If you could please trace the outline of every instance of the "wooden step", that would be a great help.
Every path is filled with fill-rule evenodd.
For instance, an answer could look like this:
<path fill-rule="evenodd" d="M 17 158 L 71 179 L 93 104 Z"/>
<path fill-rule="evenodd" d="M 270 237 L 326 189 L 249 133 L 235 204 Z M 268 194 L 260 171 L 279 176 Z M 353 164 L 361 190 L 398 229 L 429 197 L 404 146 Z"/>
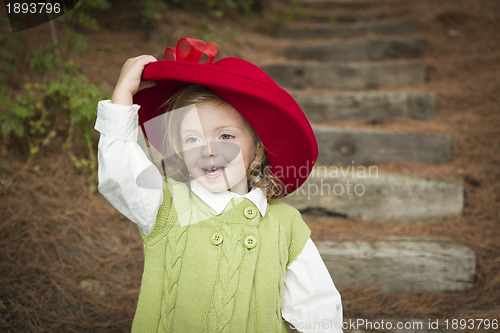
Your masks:
<path fill-rule="evenodd" d="M 392 292 L 463 292 L 471 290 L 474 285 L 476 259 L 474 251 L 468 247 L 452 240 L 443 239 L 411 238 L 392 237 L 382 240 L 366 242 L 362 241 L 343 242 L 327 241 L 319 241 L 315 243 L 336 285 L 340 289 L 346 286 L 358 285 L 365 286 L 377 286 L 382 290 Z"/>
<path fill-rule="evenodd" d="M 328 63 L 299 63 L 279 64 L 263 66 L 262 68 L 282 86 L 295 89 L 303 89 L 307 88 L 316 89 L 329 89 L 354 90 L 373 89 L 383 87 L 417 86 L 425 83 L 427 76 L 428 66 L 424 63 L 397 64 L 375 63 L 350 63 L 346 64 Z"/>
<path fill-rule="evenodd" d="M 349 165 L 353 162 L 358 165 L 368 165 L 398 161 L 404 161 L 434 164 L 444 163 L 450 159 L 452 154 L 452 135 L 443 133 L 412 133 L 366 129 L 351 129 L 322 126 L 315 126 L 314 130 L 320 151 L 318 162 L 324 165 Z"/>
<path fill-rule="evenodd" d="M 354 23 L 358 21 L 358 18 L 354 16 L 350 15 L 334 15 L 328 14 L 324 12 L 309 12 L 306 17 L 306 20 L 310 22 L 321 23 L 326 23 L 335 24 L 342 23 L 340 24 L 349 23 Z M 297 21 L 301 21 L 300 17 Z"/>
<path fill-rule="evenodd" d="M 305 27 L 301 26 L 284 28 L 280 29 L 278 33 L 278 37 L 283 38 L 306 38 L 310 39 L 319 38 L 346 38 L 357 37 L 365 35 L 397 35 L 410 34 L 416 32 L 418 28 L 418 23 L 415 21 L 401 21 L 399 22 L 384 22 L 362 23 L 336 25 L 332 25 L 319 27 Z"/>
<path fill-rule="evenodd" d="M 434 93 L 430 92 L 357 92 L 333 93 L 309 93 L 299 91 L 291 93 L 292 95 L 310 120 L 316 122 L 352 121 L 356 122 L 377 123 L 396 118 L 406 118 L 422 120 L 430 119 L 436 116 L 436 97 Z"/>
<path fill-rule="evenodd" d="M 373 40 L 364 39 L 341 42 L 324 42 L 290 47 L 285 50 L 285 56 L 290 59 L 303 60 L 330 61 L 360 61 L 364 60 L 379 61 L 394 59 L 413 59 L 423 57 L 424 45 L 422 40 L 415 38 L 407 38 L 409 37 L 397 38 L 392 38 Z"/>
<path fill-rule="evenodd" d="M 457 217 L 461 216 L 464 204 L 464 188 L 460 182 L 449 180 L 429 180 L 380 172 L 376 166 L 359 166 L 351 165 L 344 167 L 317 165 L 305 183 L 299 189 L 282 199 L 301 211 L 319 210 L 327 213 L 369 221 L 391 221 L 404 223 Z"/>
<path fill-rule="evenodd" d="M 338 1 L 318 0 L 312 1 L 301 1 L 300 4 L 304 8 L 312 10 L 319 10 L 342 9 L 350 9 L 355 10 L 371 8 L 377 5 L 390 2 L 392 0 L 358 0 L 350 1 L 342 0 Z"/>

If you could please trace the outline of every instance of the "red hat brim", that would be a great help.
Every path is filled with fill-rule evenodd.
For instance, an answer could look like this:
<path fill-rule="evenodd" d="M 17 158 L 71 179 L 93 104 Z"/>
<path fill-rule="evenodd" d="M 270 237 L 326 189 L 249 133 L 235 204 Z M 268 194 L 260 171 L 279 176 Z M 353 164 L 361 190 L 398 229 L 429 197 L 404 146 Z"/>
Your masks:
<path fill-rule="evenodd" d="M 142 81 L 156 81 L 157 85 L 153 87 L 144 89 L 134 95 L 134 103 L 140 105 L 139 116 L 140 125 L 164 112 L 160 107 L 172 95 L 186 84 L 191 83 L 202 85 L 213 91 L 234 107 L 250 124 L 256 132 L 266 149 L 271 169 L 276 176 L 282 180 L 286 187 L 287 193 L 291 193 L 301 185 L 307 179 L 318 156 L 318 147 L 312 128 L 300 107 L 290 95 L 280 87 L 263 71 L 258 67 L 242 59 L 233 57 L 227 57 L 210 64 L 178 60 L 160 60 L 147 65 L 142 76 Z M 155 138 L 148 138 L 152 145 L 155 146 Z"/>

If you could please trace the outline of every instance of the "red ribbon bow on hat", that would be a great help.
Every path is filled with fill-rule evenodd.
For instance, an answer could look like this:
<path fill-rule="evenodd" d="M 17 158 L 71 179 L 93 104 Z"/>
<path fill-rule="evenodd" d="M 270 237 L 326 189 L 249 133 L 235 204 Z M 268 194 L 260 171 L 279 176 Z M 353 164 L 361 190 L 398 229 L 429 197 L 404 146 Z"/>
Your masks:
<path fill-rule="evenodd" d="M 165 52 L 165 60 L 182 60 L 187 61 L 198 62 L 202 59 L 203 55 L 207 55 L 208 59 L 205 63 L 211 64 L 214 60 L 218 50 L 216 43 L 212 42 L 205 43 L 203 40 L 188 38 L 180 38 L 175 48 L 173 47 L 168 47 Z"/>

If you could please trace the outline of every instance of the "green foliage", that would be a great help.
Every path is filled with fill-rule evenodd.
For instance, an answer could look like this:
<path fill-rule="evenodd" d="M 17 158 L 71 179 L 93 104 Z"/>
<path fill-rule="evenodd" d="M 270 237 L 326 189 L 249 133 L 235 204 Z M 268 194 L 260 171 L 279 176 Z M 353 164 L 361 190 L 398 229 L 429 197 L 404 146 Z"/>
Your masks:
<path fill-rule="evenodd" d="M 52 52 L 35 50 L 30 62 L 30 67 L 34 77 L 36 72 L 52 73 L 51 79 L 46 83 L 33 82 L 24 84 L 24 91 L 17 95 L 14 102 L 10 104 L 10 108 L 2 113 L 3 118 L 0 135 L 4 136 L 12 133 L 28 141 L 31 155 L 37 154 L 42 146 L 49 144 L 59 131 L 67 135 L 63 146 L 74 165 L 91 172 L 93 181 L 90 188 L 95 191 L 95 184 L 97 179 L 95 150 L 92 135 L 92 126 L 95 120 L 96 101 L 102 98 L 102 93 L 106 88 L 104 84 L 92 84 L 86 76 L 79 72 L 77 64 L 70 60 L 64 61 L 53 56 Z M 74 149 L 74 143 L 81 146 L 82 142 L 87 154 L 83 157 L 78 157 Z"/>
<path fill-rule="evenodd" d="M 0 300 L 0 310 L 4 310 L 7 309 L 7 308 L 3 302 L 4 301 Z"/>
<path fill-rule="evenodd" d="M 161 11 L 166 9 L 169 7 L 167 2 L 159 0 L 139 0 L 138 3 L 144 22 L 144 23 L 148 24 L 156 22 L 161 19 Z"/>
<path fill-rule="evenodd" d="M 21 45 L 17 42 L 8 37 L 8 22 L 6 17 L 0 16 L 0 43 L 2 46 L 0 49 L 0 136 L 7 130 L 5 125 L 6 117 L 5 111 L 10 109 L 16 112 L 23 112 L 20 110 L 15 110 L 14 106 L 15 106 L 11 99 L 7 81 L 8 77 L 17 74 L 17 68 L 19 61 L 21 50 Z M 18 130 L 23 124 L 13 124 Z"/>
<path fill-rule="evenodd" d="M 202 32 L 200 36 L 194 35 L 193 38 L 201 39 L 207 41 L 213 41 L 219 45 L 224 44 L 230 42 L 237 36 L 242 32 L 225 23 L 221 24 L 217 24 L 210 22 L 207 20 L 203 20 L 198 26 L 198 30 Z"/>
<path fill-rule="evenodd" d="M 97 21 L 90 13 L 95 10 L 106 10 L 111 8 L 112 6 L 109 0 L 87 0 L 83 1 L 79 1 L 75 8 L 67 13 L 62 17 L 64 22 L 71 23 L 78 26 L 81 28 L 86 28 L 92 30 L 97 30 L 99 26 Z"/>
<path fill-rule="evenodd" d="M 240 12 L 246 13 L 250 12 L 252 8 L 257 1 L 255 0 L 240 0 L 236 1 L 230 0 L 212 0 L 208 1 L 196 1 L 199 6 L 205 7 L 204 9 L 208 11 L 213 17 L 219 18 L 223 17 L 225 7 L 231 8 Z"/>
<path fill-rule="evenodd" d="M 80 33 L 78 33 L 71 29 L 66 26 L 63 29 L 63 30 L 68 40 L 72 42 L 63 44 L 57 45 L 57 48 L 63 51 L 67 54 L 73 54 L 83 58 L 83 57 L 88 45 L 88 43 L 84 35 Z"/>
<path fill-rule="evenodd" d="M 170 8 L 182 8 L 188 10 L 194 9 L 195 11 L 208 13 L 215 18 L 222 18 L 227 10 L 230 9 L 247 14 L 252 12 L 257 8 L 261 8 L 265 5 L 265 0 L 184 0 L 138 0 L 137 3 L 142 14 L 143 18 L 146 23 L 152 23 L 161 19 L 161 11 Z M 119 2 L 115 3 L 118 7 Z"/>
<path fill-rule="evenodd" d="M 17 61 L 21 52 L 20 47 L 7 33 L 0 32 L 0 40 L 5 47 L 0 49 L 0 137 L 13 135 L 26 140 L 29 146 L 30 158 L 39 152 L 42 147 L 51 143 L 56 136 L 65 136 L 63 147 L 74 165 L 87 171 L 91 176 L 91 191 L 95 191 L 97 182 L 97 162 L 95 154 L 95 141 L 92 135 L 96 112 L 96 101 L 103 98 L 102 92 L 106 89 L 104 84 L 93 84 L 80 71 L 74 56 L 83 57 L 87 45 L 86 38 L 66 26 L 64 29 L 66 37 L 66 42 L 47 50 L 33 50 L 29 53 L 27 66 L 30 72 L 30 81 L 25 83 L 20 91 L 12 91 L 7 82 L 9 78 L 18 74 L 19 68 Z"/>
<path fill-rule="evenodd" d="M 308 14 L 304 7 L 300 4 L 298 0 L 290 0 L 288 10 L 284 12 L 277 12 L 263 11 L 263 19 L 267 22 L 263 27 L 263 31 L 267 33 L 275 33 L 278 29 L 287 25 L 294 20 L 308 21 Z"/>

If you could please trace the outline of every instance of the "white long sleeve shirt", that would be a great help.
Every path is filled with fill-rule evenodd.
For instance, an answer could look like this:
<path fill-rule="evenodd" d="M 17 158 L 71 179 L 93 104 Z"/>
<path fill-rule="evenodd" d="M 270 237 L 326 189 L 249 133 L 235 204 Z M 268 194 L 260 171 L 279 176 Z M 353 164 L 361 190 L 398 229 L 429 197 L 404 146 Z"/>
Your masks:
<path fill-rule="evenodd" d="M 138 105 L 126 106 L 113 104 L 108 100 L 99 102 L 95 129 L 101 133 L 98 149 L 98 163 L 99 191 L 114 207 L 148 234 L 153 228 L 158 210 L 163 200 L 162 177 L 160 173 L 148 158 L 138 142 L 139 129 L 138 122 Z M 282 317 L 299 331 L 305 333 L 342 332 L 343 320 L 341 298 L 319 253 L 312 240 L 308 239 L 301 253 L 287 268 L 284 284 L 282 303 Z M 231 192 L 213 194 L 194 181 L 191 184 L 191 190 L 216 212 L 222 212 L 231 199 L 238 195 Z M 266 210 L 267 201 L 262 191 L 252 190 L 244 196 L 255 204 L 263 216 Z M 137 179 L 142 172 L 148 172 L 148 180 L 158 186 L 137 186 Z"/>

